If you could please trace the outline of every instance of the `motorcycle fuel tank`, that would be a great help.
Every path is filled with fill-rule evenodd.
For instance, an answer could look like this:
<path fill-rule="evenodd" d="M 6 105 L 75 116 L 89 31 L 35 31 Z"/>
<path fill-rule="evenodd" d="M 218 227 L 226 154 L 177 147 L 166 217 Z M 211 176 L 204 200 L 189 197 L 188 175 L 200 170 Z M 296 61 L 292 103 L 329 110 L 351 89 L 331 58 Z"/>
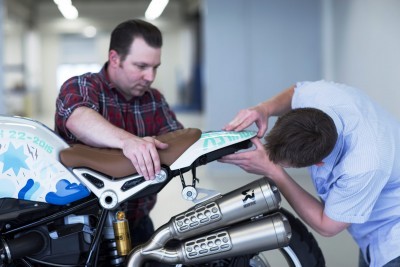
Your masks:
<path fill-rule="evenodd" d="M 70 146 L 51 130 L 44 125 L 36 121 L 21 117 L 0 116 L 0 198 L 11 198 L 42 202 L 59 205 L 64 205 L 88 196 L 90 192 L 68 169 L 59 162 L 59 151 Z"/>

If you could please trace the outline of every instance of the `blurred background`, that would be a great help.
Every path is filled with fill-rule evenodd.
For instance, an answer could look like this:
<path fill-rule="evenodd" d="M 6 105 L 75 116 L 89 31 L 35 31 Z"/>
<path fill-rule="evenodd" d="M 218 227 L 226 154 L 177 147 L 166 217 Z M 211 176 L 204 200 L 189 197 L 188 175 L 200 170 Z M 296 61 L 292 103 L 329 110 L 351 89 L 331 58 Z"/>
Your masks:
<path fill-rule="evenodd" d="M 205 131 L 221 129 L 240 109 L 254 105 L 270 97 L 298 81 L 326 79 L 359 87 L 400 119 L 398 100 L 400 95 L 400 1 L 393 0 L 170 0 L 162 14 L 151 22 L 160 28 L 164 37 L 162 60 L 154 86 L 160 90 L 186 127 L 196 127 Z M 76 12 L 67 18 L 59 11 L 56 0 L 0 0 L 0 93 L 0 114 L 25 116 L 38 120 L 52 129 L 56 98 L 61 84 L 71 76 L 89 71 L 97 72 L 107 60 L 110 33 L 115 26 L 126 19 L 143 17 L 151 0 L 71 0 Z M 218 163 L 213 163 L 199 169 L 200 186 L 215 189 L 225 193 L 258 177 L 247 174 L 239 168 Z M 315 234 L 325 255 L 328 266 L 357 266 L 358 250 L 350 236 L 345 232 L 333 238 L 324 238 Z M 152 213 L 156 226 L 165 223 L 171 215 L 184 210 L 192 205 L 180 197 L 181 186 L 179 181 L 172 181 L 159 195 L 159 201 Z M 288 170 L 304 187 L 313 192 L 306 170 Z"/>

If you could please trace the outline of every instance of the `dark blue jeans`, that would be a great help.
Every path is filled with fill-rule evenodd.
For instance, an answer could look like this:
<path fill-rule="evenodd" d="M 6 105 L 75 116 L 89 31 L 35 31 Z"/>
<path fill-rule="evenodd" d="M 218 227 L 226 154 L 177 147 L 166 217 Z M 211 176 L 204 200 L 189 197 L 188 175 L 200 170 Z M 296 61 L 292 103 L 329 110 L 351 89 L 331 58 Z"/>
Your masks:
<path fill-rule="evenodd" d="M 132 246 L 133 248 L 138 245 L 141 244 L 145 243 L 146 241 L 150 239 L 150 238 L 154 232 L 154 226 L 152 221 L 150 217 L 149 216 L 145 216 L 138 222 L 129 222 L 129 228 L 132 242 Z"/>
<path fill-rule="evenodd" d="M 383 267 L 399 267 L 400 265 L 400 256 L 396 258 L 384 265 Z M 369 264 L 366 263 L 360 250 L 359 257 L 359 267 L 369 267 Z"/>

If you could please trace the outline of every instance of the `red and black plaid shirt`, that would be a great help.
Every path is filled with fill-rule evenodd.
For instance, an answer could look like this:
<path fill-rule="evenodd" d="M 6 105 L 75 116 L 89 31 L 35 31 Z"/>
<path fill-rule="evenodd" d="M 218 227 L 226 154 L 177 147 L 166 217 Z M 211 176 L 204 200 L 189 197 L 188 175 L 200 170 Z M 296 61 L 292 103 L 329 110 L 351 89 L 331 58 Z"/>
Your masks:
<path fill-rule="evenodd" d="M 183 128 L 182 124 L 178 121 L 175 114 L 170 108 L 162 94 L 157 89 L 151 89 L 142 96 L 133 98 L 127 101 L 116 89 L 109 79 L 106 71 L 107 65 L 106 63 L 99 73 L 87 73 L 80 76 L 72 77 L 63 84 L 56 102 L 55 130 L 58 134 L 69 143 L 77 143 L 81 142 L 66 128 L 66 121 L 74 110 L 79 107 L 83 106 L 91 108 L 99 113 L 110 122 L 114 125 L 123 129 L 139 137 L 150 136 L 155 136 Z M 156 201 L 156 195 L 151 195 L 146 197 L 131 201 L 127 204 L 127 217 L 131 220 L 138 220 L 149 213 Z"/>

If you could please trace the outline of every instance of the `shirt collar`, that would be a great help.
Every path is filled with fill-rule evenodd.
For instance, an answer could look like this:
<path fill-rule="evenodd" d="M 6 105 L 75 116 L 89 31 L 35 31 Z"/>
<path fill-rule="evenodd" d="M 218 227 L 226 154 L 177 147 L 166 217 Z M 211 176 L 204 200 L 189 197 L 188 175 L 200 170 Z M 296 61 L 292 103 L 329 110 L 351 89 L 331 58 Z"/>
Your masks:
<path fill-rule="evenodd" d="M 106 85 L 107 83 L 107 85 L 110 89 L 114 89 L 115 91 L 116 87 L 115 84 L 112 83 L 110 79 L 107 71 L 108 65 L 108 60 L 103 66 L 99 73 L 101 78 Z"/>
<path fill-rule="evenodd" d="M 340 157 L 343 149 L 343 123 L 339 116 L 331 109 L 330 108 L 326 108 L 324 109 L 320 109 L 324 112 L 329 116 L 331 117 L 334 122 L 336 128 L 337 134 L 337 140 L 335 145 L 332 151 L 328 156 L 323 159 L 324 165 L 320 166 L 313 165 L 312 168 L 318 168 L 333 169 Z"/>

